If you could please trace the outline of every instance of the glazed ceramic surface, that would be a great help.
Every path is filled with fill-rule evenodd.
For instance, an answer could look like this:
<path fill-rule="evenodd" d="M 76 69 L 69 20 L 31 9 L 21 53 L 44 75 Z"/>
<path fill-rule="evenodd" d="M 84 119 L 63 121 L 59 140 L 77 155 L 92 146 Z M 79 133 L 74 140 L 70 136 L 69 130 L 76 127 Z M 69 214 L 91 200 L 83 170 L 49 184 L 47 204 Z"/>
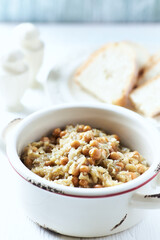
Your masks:
<path fill-rule="evenodd" d="M 158 130 L 137 114 L 120 107 L 103 104 L 83 104 L 73 105 L 62 105 L 41 111 L 33 114 L 23 120 L 16 127 L 8 136 L 7 140 L 7 154 L 10 162 L 17 176 L 17 186 L 19 196 L 28 216 L 35 222 L 44 227 L 66 235 L 81 237 L 95 237 L 108 235 L 122 231 L 136 224 L 143 219 L 147 208 L 156 208 L 160 207 L 160 194 L 155 194 L 155 177 L 159 171 L 160 155 L 160 147 L 159 149 L 160 138 Z M 114 133 L 120 136 L 122 143 L 131 149 L 139 151 L 147 160 L 150 165 L 149 170 L 133 181 L 117 186 L 99 189 L 88 189 L 68 187 L 56 184 L 48 181 L 36 175 L 24 166 L 19 157 L 23 148 L 30 142 L 37 140 L 42 136 L 48 134 L 54 127 L 63 127 L 67 124 L 75 124 L 82 123 L 91 125 L 93 127 L 100 128 L 109 133 Z"/>

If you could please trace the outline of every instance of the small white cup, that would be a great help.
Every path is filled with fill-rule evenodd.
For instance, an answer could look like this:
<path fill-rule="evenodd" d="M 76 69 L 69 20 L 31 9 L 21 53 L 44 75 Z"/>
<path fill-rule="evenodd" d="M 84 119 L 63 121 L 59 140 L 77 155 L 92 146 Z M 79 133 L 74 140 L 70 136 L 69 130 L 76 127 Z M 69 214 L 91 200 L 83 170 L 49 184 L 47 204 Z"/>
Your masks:
<path fill-rule="evenodd" d="M 22 107 L 21 102 L 20 102 L 23 95 L 28 86 L 29 76 L 29 71 L 28 67 L 25 62 L 23 53 L 18 50 L 14 50 L 3 56 L 1 60 L 0 71 L 0 91 L 1 99 L 6 107 L 10 110 L 19 111 Z"/>

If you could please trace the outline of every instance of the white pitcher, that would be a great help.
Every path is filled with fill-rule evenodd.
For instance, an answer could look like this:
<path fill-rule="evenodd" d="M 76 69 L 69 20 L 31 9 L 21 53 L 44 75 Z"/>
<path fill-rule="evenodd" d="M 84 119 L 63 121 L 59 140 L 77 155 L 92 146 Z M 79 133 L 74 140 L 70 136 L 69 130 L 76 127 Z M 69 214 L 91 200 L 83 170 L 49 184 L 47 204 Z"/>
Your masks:
<path fill-rule="evenodd" d="M 41 66 L 43 61 L 44 51 L 44 44 L 40 39 L 39 32 L 38 30 L 33 24 L 29 23 L 25 23 L 18 25 L 14 30 L 14 34 L 19 43 L 22 50 L 24 54 L 28 65 L 30 70 L 30 74 L 29 87 L 36 87 L 37 83 L 36 78 L 38 72 Z"/>

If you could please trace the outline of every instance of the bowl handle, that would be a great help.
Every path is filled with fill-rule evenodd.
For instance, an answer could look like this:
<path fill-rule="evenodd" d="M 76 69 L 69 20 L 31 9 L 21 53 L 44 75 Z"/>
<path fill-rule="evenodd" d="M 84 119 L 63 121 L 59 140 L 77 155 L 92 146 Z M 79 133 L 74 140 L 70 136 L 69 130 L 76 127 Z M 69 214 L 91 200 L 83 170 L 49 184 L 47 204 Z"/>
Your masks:
<path fill-rule="evenodd" d="M 136 208 L 151 209 L 155 209 L 160 208 L 160 191 L 157 193 L 155 190 L 160 187 L 160 172 L 155 178 L 153 181 L 152 185 L 152 189 L 149 190 L 153 192 L 150 194 L 145 194 L 137 193 L 133 194 L 132 198 L 131 199 L 130 204 L 133 205 L 131 206 Z"/>
<path fill-rule="evenodd" d="M 137 193 L 133 194 L 132 198 L 131 199 L 130 204 L 133 205 L 131 206 L 136 208 L 151 209 L 155 209 L 160 208 L 160 189 L 158 194 L 156 191 L 159 185 L 160 188 L 160 170 L 159 170 L 159 174 L 152 180 L 152 188 L 153 189 L 149 190 L 155 192 L 151 194 L 145 194 Z M 160 126 L 157 126 L 157 128 L 160 132 Z M 157 168 L 159 169 L 159 166 Z"/>
<path fill-rule="evenodd" d="M 17 118 L 8 123 L 8 125 L 3 129 L 2 136 L 3 141 L 6 143 L 7 139 L 10 134 L 15 128 L 19 122 L 23 120 L 23 118 Z"/>

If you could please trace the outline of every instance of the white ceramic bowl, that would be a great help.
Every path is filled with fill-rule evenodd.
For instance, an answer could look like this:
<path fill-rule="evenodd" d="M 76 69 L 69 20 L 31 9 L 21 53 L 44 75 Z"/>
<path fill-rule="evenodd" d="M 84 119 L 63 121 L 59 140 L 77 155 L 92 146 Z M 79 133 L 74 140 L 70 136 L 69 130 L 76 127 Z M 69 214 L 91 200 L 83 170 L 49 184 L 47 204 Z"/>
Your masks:
<path fill-rule="evenodd" d="M 21 199 L 28 216 L 35 222 L 44 227 L 62 234 L 80 237 L 93 237 L 109 235 L 126 229 L 136 224 L 143 219 L 146 208 L 156 208 L 160 207 L 160 200 L 157 195 L 153 195 L 151 185 L 152 179 L 158 174 L 160 167 L 160 135 L 157 129 L 136 113 L 120 107 L 104 104 L 70 105 L 61 105 L 37 112 L 29 116 L 17 125 L 14 131 L 7 137 L 7 155 L 12 166 L 15 170 L 18 178 L 17 185 Z M 68 187 L 48 181 L 36 175 L 24 166 L 19 157 L 24 147 L 31 142 L 39 139 L 50 132 L 54 127 L 63 127 L 67 124 L 75 124 L 78 123 L 88 124 L 94 127 L 103 129 L 110 133 L 118 134 L 123 144 L 134 150 L 138 150 L 147 160 L 151 167 L 145 173 L 134 180 L 121 185 L 107 188 L 95 189 L 88 189 Z"/>

